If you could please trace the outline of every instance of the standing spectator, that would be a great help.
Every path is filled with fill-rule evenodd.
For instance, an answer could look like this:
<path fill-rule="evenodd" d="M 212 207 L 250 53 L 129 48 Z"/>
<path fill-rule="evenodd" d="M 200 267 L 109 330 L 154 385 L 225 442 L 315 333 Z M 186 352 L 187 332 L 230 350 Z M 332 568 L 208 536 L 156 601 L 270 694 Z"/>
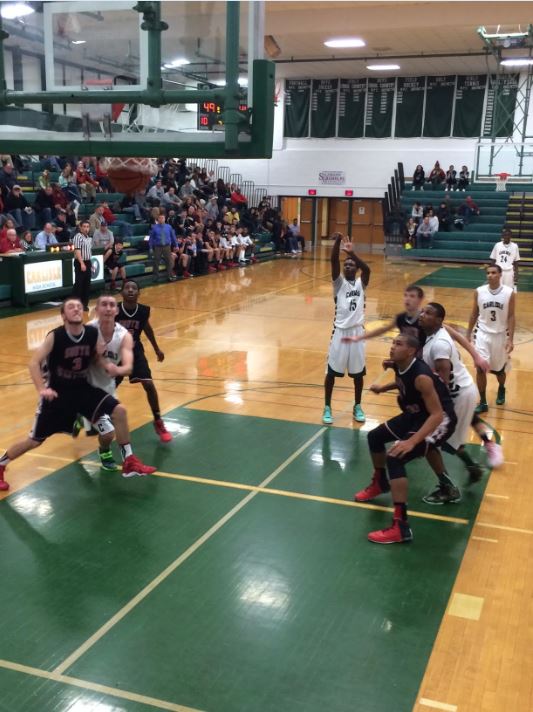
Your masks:
<path fill-rule="evenodd" d="M 22 226 L 26 229 L 33 229 L 35 226 L 35 215 L 33 210 L 23 194 L 19 185 L 14 185 L 11 191 L 5 199 L 5 209 L 11 216 L 14 220 L 17 226 Z"/>
<path fill-rule="evenodd" d="M 440 205 L 437 212 L 437 216 L 439 224 L 439 228 L 444 231 L 449 232 L 451 224 L 452 217 L 447 203 L 443 201 Z"/>
<path fill-rule="evenodd" d="M 413 204 L 411 213 L 411 217 L 412 217 L 418 226 L 424 217 L 422 205 L 418 201 Z"/>
<path fill-rule="evenodd" d="M 16 230 L 11 228 L 7 230 L 6 237 L 0 240 L 0 254 L 19 253 L 24 251 L 23 246 L 17 235 Z"/>
<path fill-rule="evenodd" d="M 45 188 L 41 188 L 37 194 L 33 205 L 38 221 L 39 225 L 44 225 L 45 223 L 50 222 L 54 219 L 56 212 L 53 190 L 51 186 Z"/>
<path fill-rule="evenodd" d="M 94 203 L 95 201 L 96 192 L 99 186 L 98 182 L 90 175 L 82 161 L 79 161 L 76 169 L 76 182 L 83 198 L 88 200 L 90 202 Z"/>
<path fill-rule="evenodd" d="M 465 202 L 458 209 L 458 215 L 462 216 L 463 222 L 465 226 L 469 224 L 472 215 L 480 215 L 480 211 L 478 206 L 473 200 L 471 196 L 467 196 Z"/>
<path fill-rule="evenodd" d="M 231 205 L 239 209 L 243 208 L 247 208 L 248 202 L 246 197 L 242 193 L 240 189 L 236 186 L 230 196 Z"/>
<path fill-rule="evenodd" d="M 167 272 L 167 278 L 169 282 L 177 280 L 172 271 L 174 262 L 172 255 L 172 250 L 178 247 L 175 233 L 171 226 L 165 223 L 165 214 L 159 214 L 157 221 L 152 227 L 149 237 L 149 250 L 154 254 L 153 265 L 153 281 L 157 283 L 159 275 L 159 266 L 162 258 L 165 264 Z"/>
<path fill-rule="evenodd" d="M 444 189 L 447 191 L 454 191 L 457 184 L 457 173 L 453 165 L 450 165 L 445 177 L 446 188 Z"/>
<path fill-rule="evenodd" d="M 35 240 L 35 250 L 45 251 L 47 247 L 53 245 L 57 245 L 58 243 L 53 226 L 50 222 L 46 222 L 42 230 L 36 235 Z"/>
<path fill-rule="evenodd" d="M 466 190 L 469 186 L 470 180 L 469 170 L 468 170 L 467 166 L 463 165 L 459 174 L 458 189 L 463 192 L 466 192 Z"/>
<path fill-rule="evenodd" d="M 90 226 L 88 219 L 80 222 L 79 231 L 73 238 L 74 254 L 74 264 L 75 278 L 72 296 L 77 298 L 82 302 L 84 311 L 89 311 L 88 307 L 91 279 L 92 238 L 88 235 Z"/>
<path fill-rule="evenodd" d="M 433 232 L 429 223 L 429 218 L 427 215 L 420 224 L 417 229 L 416 236 L 417 243 L 417 247 L 424 248 L 429 247 L 429 249 L 432 249 L 432 242 Z"/>
<path fill-rule="evenodd" d="M 423 168 L 420 164 L 416 166 L 413 176 L 412 183 L 412 191 L 419 189 L 423 191 L 424 189 L 425 177 L 425 173 Z"/>
<path fill-rule="evenodd" d="M 439 189 L 446 177 L 444 172 L 440 166 L 440 162 L 436 161 L 434 166 L 430 173 L 428 181 L 432 184 L 433 191 Z"/>

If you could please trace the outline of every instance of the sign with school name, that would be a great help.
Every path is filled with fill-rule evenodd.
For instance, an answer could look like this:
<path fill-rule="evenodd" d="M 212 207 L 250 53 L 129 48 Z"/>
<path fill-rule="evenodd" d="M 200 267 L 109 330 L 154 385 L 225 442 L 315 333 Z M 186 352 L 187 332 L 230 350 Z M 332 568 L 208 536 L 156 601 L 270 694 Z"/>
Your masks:
<path fill-rule="evenodd" d="M 336 170 L 326 170 L 319 172 L 319 183 L 323 185 L 344 185 L 346 180 L 344 171 Z"/>
<path fill-rule="evenodd" d="M 24 286 L 26 294 L 31 294 L 43 291 L 60 288 L 63 286 L 63 265 L 62 260 L 54 260 L 48 261 L 46 260 L 42 262 L 33 262 L 24 264 Z"/>

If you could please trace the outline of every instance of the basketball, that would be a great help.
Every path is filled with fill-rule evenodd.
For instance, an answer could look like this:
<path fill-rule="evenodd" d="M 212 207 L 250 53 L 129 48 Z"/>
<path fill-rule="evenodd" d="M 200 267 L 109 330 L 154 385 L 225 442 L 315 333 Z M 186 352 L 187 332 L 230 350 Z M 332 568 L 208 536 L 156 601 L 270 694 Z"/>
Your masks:
<path fill-rule="evenodd" d="M 109 167 L 108 172 L 108 177 L 112 185 L 116 192 L 121 192 L 130 195 L 143 191 L 146 187 L 150 179 L 150 175 L 124 167 L 116 168 Z"/>

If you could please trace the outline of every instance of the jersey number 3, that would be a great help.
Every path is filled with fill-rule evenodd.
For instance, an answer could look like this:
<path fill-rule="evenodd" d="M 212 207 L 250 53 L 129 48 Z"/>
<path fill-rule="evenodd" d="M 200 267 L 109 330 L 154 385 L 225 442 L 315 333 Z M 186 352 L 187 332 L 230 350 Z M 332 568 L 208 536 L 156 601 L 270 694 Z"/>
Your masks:
<path fill-rule="evenodd" d="M 491 310 L 490 313 L 490 321 L 495 322 L 497 317 L 496 316 L 496 312 L 495 310 Z"/>

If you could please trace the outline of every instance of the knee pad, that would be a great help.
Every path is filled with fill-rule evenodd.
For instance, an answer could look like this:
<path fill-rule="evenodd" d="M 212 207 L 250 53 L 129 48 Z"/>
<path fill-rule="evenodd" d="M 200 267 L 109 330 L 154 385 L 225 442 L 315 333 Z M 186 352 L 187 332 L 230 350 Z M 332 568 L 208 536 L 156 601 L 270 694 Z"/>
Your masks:
<path fill-rule="evenodd" d="M 381 453 L 385 451 L 385 445 L 386 441 L 384 437 L 383 428 L 384 426 L 381 425 L 368 432 L 367 437 L 368 446 L 370 451 L 374 453 Z"/>
<path fill-rule="evenodd" d="M 401 459 L 397 457 L 391 456 L 387 456 L 386 464 L 387 466 L 387 472 L 390 480 L 399 478 L 406 477 L 406 472 L 405 465 Z"/>

